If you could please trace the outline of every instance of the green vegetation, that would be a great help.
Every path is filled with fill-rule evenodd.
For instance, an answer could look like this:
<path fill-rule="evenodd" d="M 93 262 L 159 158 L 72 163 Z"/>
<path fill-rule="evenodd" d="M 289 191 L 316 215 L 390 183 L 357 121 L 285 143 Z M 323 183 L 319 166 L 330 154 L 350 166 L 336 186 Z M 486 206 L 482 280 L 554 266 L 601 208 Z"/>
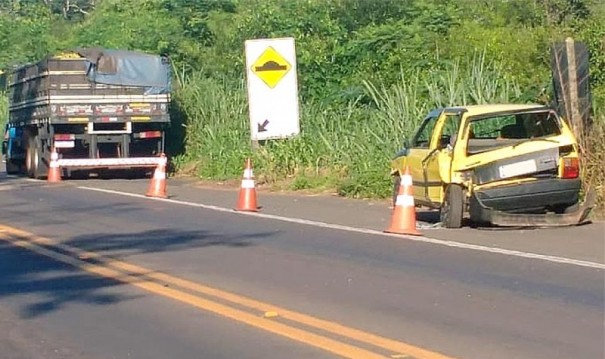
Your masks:
<path fill-rule="evenodd" d="M 170 54 L 174 65 L 175 85 L 171 149 L 176 170 L 207 179 L 220 180 L 240 178 L 244 156 L 253 155 L 260 181 L 269 185 L 294 189 L 336 190 L 344 196 L 387 196 L 390 191 L 388 162 L 428 109 L 443 105 L 494 102 L 549 102 L 551 98 L 550 45 L 569 36 L 588 44 L 591 54 L 591 74 L 596 126 L 601 129 L 605 124 L 605 3 L 601 0 L 285 0 L 277 1 L 249 0 L 0 0 L 0 68 L 35 60 L 50 52 L 75 47 L 96 46 L 131 49 Z M 243 47 L 245 39 L 291 36 L 296 38 L 301 104 L 301 136 L 295 139 L 267 142 L 254 154 L 250 148 Z M 590 151 L 599 153 L 589 158 L 602 158 L 602 141 L 588 141 Z M 587 182 L 605 177 L 591 170 Z"/>

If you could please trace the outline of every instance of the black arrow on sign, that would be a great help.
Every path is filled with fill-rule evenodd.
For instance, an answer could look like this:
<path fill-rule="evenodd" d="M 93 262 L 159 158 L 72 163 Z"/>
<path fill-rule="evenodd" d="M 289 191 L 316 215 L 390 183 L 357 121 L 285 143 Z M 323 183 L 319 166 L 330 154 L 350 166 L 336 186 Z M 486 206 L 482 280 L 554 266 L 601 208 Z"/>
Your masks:
<path fill-rule="evenodd" d="M 267 126 L 269 124 L 269 120 L 266 119 L 261 125 L 261 123 L 257 123 L 257 128 L 258 132 L 263 132 L 267 131 L 266 125 Z"/>

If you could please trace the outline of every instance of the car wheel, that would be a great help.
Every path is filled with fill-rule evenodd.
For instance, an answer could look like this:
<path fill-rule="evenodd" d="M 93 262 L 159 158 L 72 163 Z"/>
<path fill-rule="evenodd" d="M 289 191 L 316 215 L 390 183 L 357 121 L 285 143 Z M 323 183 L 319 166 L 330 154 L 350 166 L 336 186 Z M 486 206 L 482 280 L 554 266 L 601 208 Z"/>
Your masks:
<path fill-rule="evenodd" d="M 574 203 L 576 204 L 568 205 L 564 205 L 558 206 L 554 209 L 555 213 L 561 214 L 565 214 L 574 213 L 578 211 L 580 207 L 580 203 Z"/>
<path fill-rule="evenodd" d="M 449 185 L 446 189 L 444 201 L 440 210 L 440 217 L 442 225 L 447 228 L 459 228 L 462 226 L 462 222 L 464 210 L 464 192 L 462 187 L 458 185 Z"/>
<path fill-rule="evenodd" d="M 398 175 L 393 177 L 393 183 L 392 200 L 392 204 L 393 208 L 395 208 L 398 194 L 399 194 L 401 181 L 401 177 Z"/>

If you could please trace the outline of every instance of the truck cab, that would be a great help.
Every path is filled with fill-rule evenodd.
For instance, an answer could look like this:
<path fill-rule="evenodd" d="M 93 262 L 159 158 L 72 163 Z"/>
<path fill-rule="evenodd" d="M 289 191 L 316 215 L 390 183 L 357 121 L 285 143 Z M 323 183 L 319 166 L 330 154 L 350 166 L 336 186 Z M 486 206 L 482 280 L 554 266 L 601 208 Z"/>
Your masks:
<path fill-rule="evenodd" d="M 2 154 L 5 162 L 5 166 L 7 174 L 18 174 L 21 170 L 21 165 L 24 161 L 23 153 L 25 153 L 21 139 L 22 139 L 21 129 L 16 127 L 11 127 L 7 124 L 4 131 L 4 138 L 2 144 Z"/>

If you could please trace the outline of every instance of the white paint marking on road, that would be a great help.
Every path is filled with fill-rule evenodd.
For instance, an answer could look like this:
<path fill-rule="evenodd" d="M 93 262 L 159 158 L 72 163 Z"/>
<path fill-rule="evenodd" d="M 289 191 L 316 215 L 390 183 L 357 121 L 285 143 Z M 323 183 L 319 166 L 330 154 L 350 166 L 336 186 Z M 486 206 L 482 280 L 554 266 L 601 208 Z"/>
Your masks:
<path fill-rule="evenodd" d="M 76 188 L 143 199 L 153 200 L 182 205 L 207 209 L 215 211 L 275 220 L 292 223 L 309 225 L 317 227 L 388 237 L 399 238 L 451 247 L 492 253 L 546 261 L 557 263 L 573 265 L 598 269 L 605 269 L 605 264 L 568 258 L 500 248 L 469 244 L 460 242 L 448 241 L 421 236 L 408 236 L 396 234 L 392 234 L 370 229 L 360 228 L 303 219 L 286 217 L 276 215 L 254 212 L 241 212 L 231 209 L 212 205 L 151 197 L 138 194 L 98 188 L 80 186 Z"/>

